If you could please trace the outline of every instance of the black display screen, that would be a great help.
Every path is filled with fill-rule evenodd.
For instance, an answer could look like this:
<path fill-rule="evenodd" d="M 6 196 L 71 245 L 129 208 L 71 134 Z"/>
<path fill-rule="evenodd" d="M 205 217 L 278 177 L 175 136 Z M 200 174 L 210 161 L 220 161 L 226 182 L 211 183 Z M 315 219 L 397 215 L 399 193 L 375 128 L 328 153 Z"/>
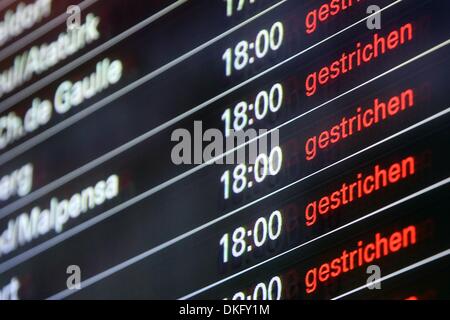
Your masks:
<path fill-rule="evenodd" d="M 449 104 L 450 36 L 450 2 L 437 0 L 320 0 L 180 0 L 176 1 L 112 0 L 57 1 L 47 0 L 0 1 L 0 299 L 206 299 L 253 300 L 318 299 L 447 299 L 450 294 L 449 236 L 450 124 Z"/>

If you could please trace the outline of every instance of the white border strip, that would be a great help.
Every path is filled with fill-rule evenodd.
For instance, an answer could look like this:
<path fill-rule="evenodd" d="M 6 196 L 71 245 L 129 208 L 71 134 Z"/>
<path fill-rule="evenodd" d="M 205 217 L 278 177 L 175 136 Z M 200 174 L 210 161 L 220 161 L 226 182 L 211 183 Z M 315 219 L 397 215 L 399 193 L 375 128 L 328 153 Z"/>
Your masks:
<path fill-rule="evenodd" d="M 369 284 L 374 285 L 390 279 L 411 271 L 425 265 L 446 257 L 450 254 L 450 248 L 437 254 L 422 260 L 406 267 L 392 273 L 374 281 Z M 365 289 L 369 287 L 367 283 L 366 285 L 361 286 L 331 299 L 332 300 L 338 300 L 357 292 Z"/>

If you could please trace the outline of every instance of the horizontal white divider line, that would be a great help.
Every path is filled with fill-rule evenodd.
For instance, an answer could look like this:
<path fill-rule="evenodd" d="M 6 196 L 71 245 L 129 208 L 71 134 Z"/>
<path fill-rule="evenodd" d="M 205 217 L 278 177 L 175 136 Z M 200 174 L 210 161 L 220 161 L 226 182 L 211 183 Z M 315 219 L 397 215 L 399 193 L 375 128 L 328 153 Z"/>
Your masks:
<path fill-rule="evenodd" d="M 384 281 L 394 278 L 398 276 L 416 269 L 425 265 L 446 257 L 450 254 L 450 248 L 439 253 L 427 258 L 408 266 L 390 274 L 382 277 L 370 283 L 370 285 L 375 285 Z M 330 300 L 338 300 L 343 298 L 352 294 L 368 288 L 368 283 L 338 296 Z"/>
<path fill-rule="evenodd" d="M 217 157 L 206 163 L 198 166 L 170 180 L 139 195 L 80 224 L 12 258 L 0 264 L 0 273 L 6 271 L 62 242 L 120 212 L 160 191 L 165 188 L 210 165 L 221 158 L 254 141 L 256 139 L 251 139 L 246 143 Z M 225 219 L 246 208 L 303 181 L 340 163 L 345 161 L 381 144 L 438 118 L 450 112 L 450 107 L 440 112 L 399 132 L 353 154 L 294 182 L 284 187 L 265 196 L 226 214 L 219 218 L 197 228 L 189 232 L 152 249 L 159 251 L 199 231 Z M 285 125 L 281 125 L 277 128 L 280 128 Z"/>
<path fill-rule="evenodd" d="M 24 89 L 4 100 L 0 102 L 0 112 L 2 112 L 38 91 L 57 79 L 81 65 L 101 53 L 150 24 L 187 2 L 189 0 L 178 0 L 178 1 L 158 12 L 141 22 L 102 44 L 89 52 L 65 65 L 47 76 L 31 84 Z"/>
<path fill-rule="evenodd" d="M 35 30 L 9 45 L 0 51 L 0 62 L 15 53 L 22 49 L 26 46 L 55 28 L 61 24 L 65 23 L 68 16 L 66 12 L 64 12 L 48 22 L 42 26 Z M 99 0 L 84 0 L 78 5 L 82 11 L 89 7 L 93 4 Z"/>
<path fill-rule="evenodd" d="M 142 260 L 187 238 L 228 218 L 245 209 L 270 197 L 307 179 L 337 164 L 335 163 L 295 182 L 256 200 L 216 219 L 209 222 L 175 238 L 147 251 L 112 268 L 88 280 L 89 282 L 84 283 L 84 286 L 89 285 L 102 279 L 133 264 Z M 408 200 L 412 197 L 415 197 L 423 193 L 427 192 L 450 182 L 450 178 L 448 178 L 428 188 L 422 190 L 393 204 L 396 205 Z M 4 272 L 2 264 L 0 266 L 0 272 Z M 353 223 L 364 219 L 362 218 L 354 221 Z M 338 162 L 346 161 L 344 159 Z M 373 215 L 377 213 L 377 212 L 370 214 Z M 351 158 L 353 155 L 346 158 Z M 334 232 L 341 229 L 336 229 Z M 389 207 L 385 207 L 384 210 L 388 208 Z M 380 144 L 378 143 L 374 145 Z"/>
<path fill-rule="evenodd" d="M 4 217 L 48 193 L 62 186 L 77 177 L 108 161 L 166 129 L 223 97 L 245 85 L 261 76 L 262 75 L 258 75 L 235 87 L 183 114 L 159 126 L 115 149 L 94 160 L 38 189 L 10 204 L 0 209 L 0 219 Z M 450 39 L 445 42 L 423 53 L 376 77 L 371 79 L 348 91 L 296 117 L 284 124 L 266 133 L 268 134 L 330 103 L 381 77 L 409 64 L 420 58 L 437 50 L 446 45 L 450 44 Z M 95 109 L 100 108 L 119 97 L 128 92 L 126 87 L 107 98 L 108 102 L 103 100 L 92 106 Z M 82 111 L 73 117 L 66 120 L 72 122 L 70 125 L 96 110 L 87 109 Z M 4 158 L 8 154 L 0 155 L 0 166 L 11 159 Z M 65 128 L 58 128 L 56 126 L 50 129 L 55 131 L 52 135 L 60 131 Z M 34 146 L 33 138 L 24 144 L 31 144 L 30 148 Z M 227 154 L 223 154 L 218 156 L 215 160 L 220 158 Z M 60 125 L 64 126 L 66 122 L 61 122 Z M 265 135 L 261 135 L 255 139 L 259 139 Z M 311 47 L 301 52 L 309 51 Z M 239 147 L 230 151 L 232 152 L 238 149 Z M 248 144 L 256 140 L 250 140 Z M 270 71 L 277 67 L 273 66 Z M 34 137 L 39 138 L 40 136 Z"/>
<path fill-rule="evenodd" d="M 178 0 L 178 1 L 136 25 L 126 31 L 102 44 L 96 48 L 68 64 L 42 79 L 38 81 L 11 97 L 0 103 L 0 112 L 1 112 L 27 97 L 69 72 L 113 46 L 170 12 L 190 0 Z M 151 72 L 147 75 L 124 88 L 136 85 L 132 90 L 164 72 L 202 50 L 256 19 L 286 2 L 287 0 L 282 1 L 263 11 L 214 38 L 163 66 Z"/>
<path fill-rule="evenodd" d="M 301 248 L 306 246 L 319 240 L 358 223 L 372 217 L 382 213 L 387 210 L 397 206 L 445 185 L 450 183 L 450 177 L 401 199 L 381 208 L 366 215 L 342 226 L 315 238 L 295 247 L 246 269 L 196 291 L 180 298 L 179 300 L 186 300 L 191 298 L 208 290 L 218 286 L 228 281 L 268 263 Z M 84 282 L 81 288 L 85 288 Z M 64 291 L 67 295 L 67 291 Z M 72 294 L 75 292 L 71 292 Z"/>
<path fill-rule="evenodd" d="M 223 38 L 277 7 L 288 0 L 285 0 L 271 7 L 236 26 L 196 48 L 167 64 L 115 92 L 72 116 L 19 145 L 0 155 L 0 165 L 9 161 L 46 140 L 90 115 L 118 99 L 165 72 L 208 47 Z M 153 135 L 161 131 L 173 123 L 178 117 L 150 131 Z M 176 123 L 185 117 L 175 121 Z M 148 133 L 141 136 L 142 137 L 148 135 Z"/>

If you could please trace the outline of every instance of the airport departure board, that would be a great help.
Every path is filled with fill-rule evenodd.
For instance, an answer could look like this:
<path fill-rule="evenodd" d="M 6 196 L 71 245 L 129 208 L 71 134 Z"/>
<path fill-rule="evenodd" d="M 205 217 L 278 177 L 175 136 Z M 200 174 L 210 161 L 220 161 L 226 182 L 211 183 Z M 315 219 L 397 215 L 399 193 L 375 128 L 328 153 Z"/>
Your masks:
<path fill-rule="evenodd" d="M 0 299 L 25 299 L 280 300 L 369 299 L 421 300 L 450 298 L 450 130 L 450 1 L 434 0 L 72 0 L 0 0 Z"/>

